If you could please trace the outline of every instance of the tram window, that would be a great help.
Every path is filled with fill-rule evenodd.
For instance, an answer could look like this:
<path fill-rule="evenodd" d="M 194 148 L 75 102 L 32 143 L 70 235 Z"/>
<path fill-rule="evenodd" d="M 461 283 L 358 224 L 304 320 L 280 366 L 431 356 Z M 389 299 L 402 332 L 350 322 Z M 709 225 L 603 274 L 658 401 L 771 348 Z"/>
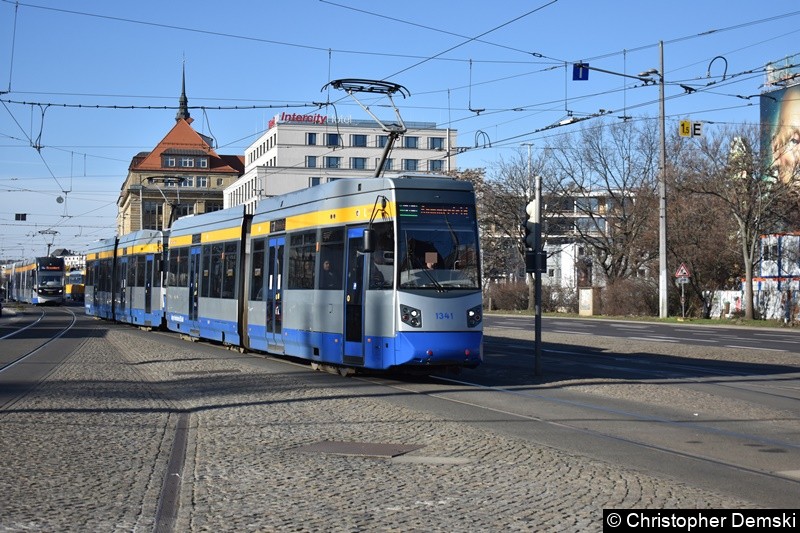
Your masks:
<path fill-rule="evenodd" d="M 142 255 L 136 257 L 136 287 L 145 287 L 145 264 L 146 258 Z"/>
<path fill-rule="evenodd" d="M 185 287 L 189 287 L 189 281 L 188 277 L 189 267 L 188 260 L 189 262 L 189 255 L 190 251 L 189 248 L 184 248 L 180 250 L 178 269 L 178 286 Z"/>
<path fill-rule="evenodd" d="M 204 295 L 213 298 L 219 298 L 221 295 L 221 290 L 223 270 L 223 252 L 224 248 L 222 243 L 216 243 L 209 246 L 205 246 L 203 250 L 204 280 L 208 282 L 206 287 L 204 287 Z M 206 253 L 210 248 L 210 258 Z"/>
<path fill-rule="evenodd" d="M 374 223 L 373 228 L 375 235 L 375 251 L 371 253 L 370 264 L 369 289 L 389 289 L 393 287 L 394 257 L 394 236 L 392 223 Z"/>
<path fill-rule="evenodd" d="M 212 284 L 210 276 L 211 272 L 211 245 L 204 245 L 201 250 L 200 265 L 200 289 L 199 294 L 204 297 L 208 297 L 210 293 Z"/>
<path fill-rule="evenodd" d="M 109 284 L 106 290 L 110 289 L 111 285 L 116 285 L 117 287 L 124 288 L 128 282 L 126 266 L 127 268 L 127 263 L 122 262 L 118 264 L 117 269 L 115 274 L 116 278 L 112 280 L 109 280 Z"/>
<path fill-rule="evenodd" d="M 238 243 L 234 242 L 229 242 L 224 245 L 224 251 L 222 263 L 222 289 L 221 296 L 224 298 L 236 298 L 236 280 L 238 268 Z"/>
<path fill-rule="evenodd" d="M 112 287 L 116 289 L 125 287 L 127 281 L 125 268 L 126 264 L 124 263 L 120 265 L 120 267 L 115 270 L 112 265 L 114 264 L 109 260 L 107 269 L 108 268 L 109 272 L 113 274 L 113 278 L 109 287 L 110 291 Z M 133 269 L 133 265 L 126 265 L 128 266 L 129 266 Z"/>
<path fill-rule="evenodd" d="M 171 249 L 167 257 L 167 275 L 165 281 L 165 286 L 178 286 L 178 259 L 180 251 L 181 250 Z"/>
<path fill-rule="evenodd" d="M 264 272 L 265 248 L 266 239 L 258 239 L 253 241 L 252 246 L 252 267 L 250 275 L 250 300 L 263 300 Z"/>
<path fill-rule="evenodd" d="M 153 282 L 152 287 L 161 287 L 162 279 L 162 255 L 157 253 L 154 257 L 154 263 Z"/>
<path fill-rule="evenodd" d="M 319 289 L 338 290 L 342 289 L 342 281 L 344 250 L 344 228 L 329 228 L 321 230 L 320 247 L 320 262 Z"/>
<path fill-rule="evenodd" d="M 289 261 L 288 274 L 288 289 L 314 289 L 314 271 L 316 255 L 316 231 L 311 231 L 298 234 L 292 235 L 290 239 Z"/>
<path fill-rule="evenodd" d="M 127 261 L 121 261 L 119 267 L 119 275 L 120 279 L 124 281 L 123 286 L 128 287 L 133 287 L 134 283 L 136 283 L 136 265 L 133 261 L 133 258 L 128 258 Z"/>

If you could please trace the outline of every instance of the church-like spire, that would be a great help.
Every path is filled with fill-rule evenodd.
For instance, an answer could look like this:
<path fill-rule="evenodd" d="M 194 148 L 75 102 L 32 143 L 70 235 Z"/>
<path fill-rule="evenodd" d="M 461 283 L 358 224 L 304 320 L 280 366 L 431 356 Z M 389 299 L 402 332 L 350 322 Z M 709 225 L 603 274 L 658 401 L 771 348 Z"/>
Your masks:
<path fill-rule="evenodd" d="M 179 107 L 178 111 L 176 115 L 176 121 L 183 119 L 189 121 L 190 119 L 190 114 L 188 108 L 188 99 L 186 95 L 185 86 L 185 63 L 182 69 L 182 90 L 181 95 L 179 101 Z"/>

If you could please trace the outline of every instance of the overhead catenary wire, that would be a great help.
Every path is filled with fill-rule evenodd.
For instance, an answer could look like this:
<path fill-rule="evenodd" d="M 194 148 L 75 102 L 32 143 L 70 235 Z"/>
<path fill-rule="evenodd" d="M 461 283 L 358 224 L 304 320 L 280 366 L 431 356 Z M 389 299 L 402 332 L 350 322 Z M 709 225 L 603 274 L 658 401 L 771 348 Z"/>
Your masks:
<path fill-rule="evenodd" d="M 479 129 L 488 130 L 499 125 L 504 124 L 503 119 L 508 117 L 507 113 L 513 112 L 514 114 L 512 120 L 520 120 L 517 116 L 524 114 L 517 111 L 511 106 L 488 111 L 493 111 L 495 116 L 498 120 L 494 120 L 493 124 L 485 126 L 486 120 L 484 120 Z M 448 116 L 446 124 L 450 125 L 459 121 L 466 123 L 474 118 L 469 116 L 463 117 L 457 117 L 461 113 L 456 112 L 456 116 L 455 120 L 451 120 Z M 685 37 L 685 39 L 700 38 L 718 33 L 723 30 L 716 30 Z M 778 17 L 773 17 L 769 19 L 761 19 L 761 21 L 752 21 L 749 23 L 738 25 L 732 28 L 749 26 L 753 24 L 761 23 L 765 21 L 773 20 Z M 213 109 L 222 110 L 227 110 L 225 106 L 219 106 L 217 109 L 212 106 L 193 106 L 193 109 L 198 109 L 209 110 Z M 543 109 L 535 109 L 530 107 L 524 111 L 530 111 L 538 114 L 551 112 L 553 110 Z M 466 138 L 471 138 L 473 132 L 477 131 L 478 128 L 470 131 L 466 129 L 458 133 L 463 133 Z M 570 102 L 579 102 L 581 98 L 591 98 L 588 96 L 582 95 L 578 95 L 572 98 Z M 501 146 L 501 141 L 505 138 L 511 136 L 502 136 L 502 138 L 494 140 L 493 145 L 494 147 Z M 469 86 L 492 83 L 492 79 L 487 81 L 477 81 Z M 639 105 L 638 109 L 641 109 L 648 105 L 650 105 L 654 102 L 649 100 L 648 101 Z M 713 109 L 708 108 L 704 110 L 697 111 L 698 113 L 711 112 L 721 108 L 717 107 Z M 595 95 L 601 96 L 605 94 L 611 95 L 611 92 L 596 92 Z M 243 109 L 254 109 L 253 105 L 249 107 L 241 106 L 234 106 L 234 108 L 239 107 Z M 705 94 L 721 94 L 715 91 L 707 90 Z M 232 141 L 224 144 L 224 146 L 229 146 L 239 141 Z M 333 49 L 329 48 L 325 48 L 325 51 L 332 55 Z M 146 107 L 156 109 L 160 108 L 157 106 L 142 106 L 142 110 Z M 168 106 L 164 106 L 159 109 L 174 109 L 174 107 Z M 435 59 L 448 60 L 453 60 L 453 58 L 446 58 L 442 57 Z M 535 106 L 546 107 L 541 104 L 528 104 L 531 106 Z M 243 140 L 252 137 L 251 134 L 238 140 Z M 485 116 L 490 116 L 489 112 L 481 115 L 482 120 Z M 677 40 L 666 40 L 665 42 L 669 43 L 679 41 Z M 553 68 L 552 66 L 548 66 L 540 70 L 545 70 Z M 745 107 L 748 105 L 753 105 L 750 103 L 746 103 L 741 106 L 736 107 Z M 57 147 L 51 146 L 47 146 L 48 149 L 58 149 Z M 633 51 L 639 50 L 636 48 L 630 48 L 626 50 Z M 721 84 L 717 84 L 716 89 L 719 89 L 723 87 Z M 413 56 L 416 58 L 421 58 L 428 57 L 430 56 Z M 628 86 L 624 86 L 630 90 L 636 87 Z M 608 107 L 616 110 L 617 106 L 608 106 Z M 7 0 L 1 0 L 10 4 L 14 3 Z M 404 55 L 398 54 L 393 56 L 408 57 Z M 27 5 L 23 3 L 24 4 L 16 4 L 16 9 L 18 9 L 19 5 Z M 518 63 L 533 63 L 526 61 L 521 61 Z M 450 106 L 447 106 L 448 114 L 451 110 Z M 587 58 L 594 61 L 597 57 Z M 748 76 L 744 76 L 740 79 L 748 79 Z M 623 109 L 627 109 L 627 105 L 622 105 Z M 725 95 L 724 96 L 734 97 L 737 95 Z M 646 50 L 647 46 L 639 48 Z M 440 91 L 449 91 L 449 89 L 444 89 Z M 47 102 L 38 102 L 42 104 L 47 104 Z M 548 122 L 543 121 L 542 124 L 548 124 Z M 702 64 L 705 66 L 706 61 L 704 60 Z M 459 61 L 466 61 L 465 59 L 459 59 Z M 430 107 L 430 109 L 437 109 L 436 107 Z M 481 40 L 488 44 L 487 40 Z M 346 51 L 340 51 L 343 53 L 349 53 Z M 421 93 L 415 91 L 415 95 Z M 562 65 L 556 68 L 563 68 Z M 483 147 L 473 149 L 483 149 Z M 469 111 L 466 108 L 464 112 Z M 593 110 L 585 113 L 591 113 Z M 506 116 L 502 114 L 506 112 Z M 480 68 L 481 72 L 484 70 Z M 631 109 L 636 109 L 637 107 L 635 107 Z M 744 94 L 750 94 L 749 92 Z M 489 120 L 493 120 L 491 117 Z M 475 42 L 480 42 L 476 40 Z"/>

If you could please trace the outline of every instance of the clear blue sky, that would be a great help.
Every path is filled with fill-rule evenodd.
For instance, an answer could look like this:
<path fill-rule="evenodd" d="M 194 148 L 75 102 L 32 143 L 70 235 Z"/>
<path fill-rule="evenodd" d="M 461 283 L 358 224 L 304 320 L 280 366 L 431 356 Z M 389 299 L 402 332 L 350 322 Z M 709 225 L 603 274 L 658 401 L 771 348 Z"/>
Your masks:
<path fill-rule="evenodd" d="M 579 118 L 603 109 L 613 111 L 606 120 L 625 114 L 637 118 L 658 116 L 658 89 L 633 79 L 592 71 L 588 81 L 572 81 L 572 62 L 587 61 L 593 67 L 632 75 L 659 66 L 658 41 L 664 42 L 668 128 L 682 118 L 705 122 L 704 128 L 758 120 L 758 99 L 742 99 L 763 90 L 765 64 L 800 52 L 800 4 L 795 0 L 756 2 L 740 0 L 639 0 L 431 1 L 378 2 L 355 0 L 242 1 L 140 0 L 136 2 L 24 0 L 0 2 L 0 259 L 45 254 L 47 243 L 81 252 L 88 243 L 114 234 L 117 197 L 133 155 L 153 148 L 173 126 L 184 60 L 189 104 L 207 109 L 191 109 L 195 129 L 216 138 L 219 154 L 240 154 L 279 111 L 333 113 L 313 107 L 314 102 L 335 101 L 338 114 L 367 119 L 367 115 L 342 93 L 320 91 L 329 80 L 343 78 L 389 79 L 406 87 L 412 96 L 397 99 L 404 120 L 433 122 L 458 129 L 459 147 L 479 147 L 457 156 L 458 167 L 491 167 L 501 157 L 508 157 L 524 143 L 543 144 L 545 138 L 577 130 L 588 122 L 542 130 L 572 114 Z M 381 101 L 373 101 L 380 115 L 389 116 Z M 27 222 L 15 222 L 14 213 L 27 213 Z M 679 84 L 699 89 L 687 95 Z"/>

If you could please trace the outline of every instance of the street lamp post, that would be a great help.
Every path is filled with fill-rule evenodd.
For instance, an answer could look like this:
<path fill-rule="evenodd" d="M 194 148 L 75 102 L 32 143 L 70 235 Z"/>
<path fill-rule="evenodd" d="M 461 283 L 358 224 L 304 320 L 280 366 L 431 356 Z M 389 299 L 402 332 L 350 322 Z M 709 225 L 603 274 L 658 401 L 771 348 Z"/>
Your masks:
<path fill-rule="evenodd" d="M 665 319 L 668 315 L 668 282 L 667 259 L 667 223 L 666 200 L 666 143 L 665 120 L 664 67 L 663 40 L 659 43 L 660 63 L 660 68 L 641 73 L 639 77 L 654 75 L 659 76 L 659 99 L 660 143 L 659 174 L 659 317 Z"/>
<path fill-rule="evenodd" d="M 161 187 L 156 187 L 162 196 L 165 202 L 170 209 L 170 215 L 167 223 L 164 225 L 163 216 L 162 214 L 162 229 L 169 229 L 173 221 L 176 211 L 180 205 L 180 188 L 186 180 L 182 177 L 162 176 L 153 176 L 147 178 L 148 183 L 152 183 L 157 182 L 168 185 L 174 185 L 176 187 L 176 200 L 174 204 L 168 200 Z"/>
<path fill-rule="evenodd" d="M 660 85 L 659 95 L 660 133 L 660 160 L 659 193 L 659 269 L 660 273 L 659 282 L 659 318 L 666 318 L 668 314 L 668 297 L 667 248 L 667 224 L 666 201 L 666 148 L 665 115 L 664 74 L 664 64 L 663 41 L 659 41 L 660 61 L 660 71 L 659 75 Z"/>

